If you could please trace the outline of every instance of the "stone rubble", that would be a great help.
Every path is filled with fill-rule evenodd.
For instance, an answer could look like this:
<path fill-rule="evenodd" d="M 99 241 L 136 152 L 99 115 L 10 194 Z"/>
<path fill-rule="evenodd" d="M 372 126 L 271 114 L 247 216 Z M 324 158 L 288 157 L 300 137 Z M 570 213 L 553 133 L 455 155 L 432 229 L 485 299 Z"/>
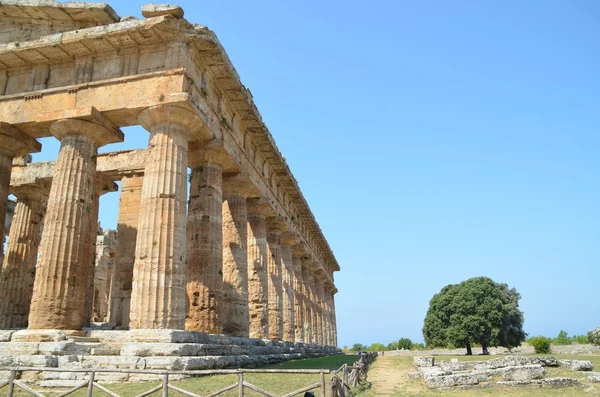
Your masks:
<path fill-rule="evenodd" d="M 434 357 L 414 357 L 413 362 L 419 371 L 408 374 L 410 379 L 423 378 L 429 388 L 446 390 L 450 389 L 490 385 L 494 377 L 501 376 L 502 380 L 497 382 L 498 385 L 512 387 L 555 388 L 581 386 L 580 382 L 573 378 L 545 378 L 547 371 L 544 367 L 557 367 L 561 365 L 574 370 L 592 367 L 590 362 L 575 360 L 558 360 L 550 356 L 529 357 L 521 356 L 509 356 L 485 361 L 467 361 L 461 362 L 454 359 L 450 362 L 442 361 L 436 366 Z M 597 373 L 593 373 L 588 379 L 596 378 Z"/>

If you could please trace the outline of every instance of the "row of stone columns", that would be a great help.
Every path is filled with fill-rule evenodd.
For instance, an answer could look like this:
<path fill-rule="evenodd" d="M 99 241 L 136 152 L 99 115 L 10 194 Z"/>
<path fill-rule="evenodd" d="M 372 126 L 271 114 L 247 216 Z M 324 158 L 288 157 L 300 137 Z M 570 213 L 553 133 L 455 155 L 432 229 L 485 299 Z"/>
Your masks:
<path fill-rule="evenodd" d="M 264 199 L 259 199 L 250 179 L 243 174 L 223 175 L 228 159 L 223 150 L 208 144 L 187 154 L 190 135 L 207 139 L 200 120 L 193 112 L 171 105 L 143 110 L 139 117 L 140 124 L 151 133 L 144 174 L 124 175 L 121 181 L 118 239 L 110 292 L 109 319 L 117 327 L 136 329 L 187 329 L 245 337 L 265 338 L 331 345 L 335 344 L 334 286 L 324 283 L 325 275 L 316 273 L 304 247 Z M 79 331 L 91 314 L 90 284 L 93 280 L 93 263 L 99 195 L 104 189 L 97 189 L 96 158 L 98 147 L 122 139 L 122 133 L 92 108 L 88 120 L 66 119 L 53 123 L 49 131 L 62 142 L 49 192 L 43 189 L 18 192 L 18 204 L 0 281 L 3 286 L 19 285 L 25 288 L 3 288 L 0 306 L 0 327 L 22 327 L 28 314 L 28 327 L 33 330 L 56 329 Z M 6 149 L 15 136 L 25 136 L 6 124 L 0 124 L 0 214 L 7 198 L 12 157 L 36 150 L 36 141 L 31 139 L 17 151 Z M 47 193 L 47 208 L 36 267 L 36 257 L 41 225 L 41 204 Z M 188 162 L 192 169 L 189 209 L 186 215 Z"/>

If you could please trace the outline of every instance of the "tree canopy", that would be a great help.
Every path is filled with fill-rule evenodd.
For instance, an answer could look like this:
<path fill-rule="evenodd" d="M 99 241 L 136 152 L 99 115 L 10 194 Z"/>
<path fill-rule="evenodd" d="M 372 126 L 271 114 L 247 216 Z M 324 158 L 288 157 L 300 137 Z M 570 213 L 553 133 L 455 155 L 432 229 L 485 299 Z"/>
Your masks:
<path fill-rule="evenodd" d="M 465 347 L 468 354 L 472 354 L 471 345 L 480 343 L 486 355 L 490 346 L 502 346 L 510 348 L 519 346 L 527 337 L 523 329 L 524 317 L 518 306 L 520 295 L 514 288 L 510 289 L 506 284 L 498 283 L 486 277 L 478 277 L 466 280 L 459 284 L 451 284 L 446 286 L 431 299 L 429 308 L 424 322 L 423 333 L 426 344 L 432 347 L 445 347 L 451 344 L 457 347 Z"/>

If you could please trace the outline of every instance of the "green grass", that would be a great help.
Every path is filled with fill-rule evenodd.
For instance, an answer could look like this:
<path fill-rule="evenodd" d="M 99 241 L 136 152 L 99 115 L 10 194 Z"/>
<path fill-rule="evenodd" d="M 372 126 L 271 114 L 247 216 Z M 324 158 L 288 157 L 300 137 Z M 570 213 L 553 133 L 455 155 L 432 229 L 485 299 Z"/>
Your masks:
<path fill-rule="evenodd" d="M 335 369 L 335 370 L 339 369 L 342 365 L 347 364 L 350 366 L 357 360 L 357 355 L 339 355 L 335 356 L 330 356 L 311 359 L 293 360 L 280 363 L 263 367 L 261 368 L 270 369 Z"/>

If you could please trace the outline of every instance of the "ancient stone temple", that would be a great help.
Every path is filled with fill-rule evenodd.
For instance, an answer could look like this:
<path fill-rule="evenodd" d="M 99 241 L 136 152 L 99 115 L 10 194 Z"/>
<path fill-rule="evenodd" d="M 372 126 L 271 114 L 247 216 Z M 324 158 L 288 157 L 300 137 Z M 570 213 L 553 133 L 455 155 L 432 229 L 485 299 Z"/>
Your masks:
<path fill-rule="evenodd" d="M 253 356 L 265 361 L 336 352 L 337 340 L 334 273 L 340 267 L 283 157 L 217 37 L 208 28 L 188 22 L 179 6 L 143 6 L 143 19 L 121 18 L 104 3 L 60 3 L 47 0 L 3 0 L 0 6 L 0 225 L 5 225 L 9 193 L 17 198 L 0 276 L 0 330 L 0 357 L 66 356 L 73 354 L 107 364 L 101 357 L 137 358 L 147 355 L 146 367 L 175 366 L 174 361 L 150 361 L 153 356 L 177 356 L 179 365 L 188 368 L 211 367 L 198 356 L 238 357 L 227 365 L 251 365 Z M 98 234 L 99 196 L 116 190 L 120 196 L 117 232 Z M 149 132 L 148 148 L 99 154 L 99 147 L 125 139 L 121 127 L 139 125 Z M 38 138 L 53 136 L 61 142 L 57 161 L 39 163 L 23 161 L 23 157 L 42 150 Z M 62 360 L 49 361 L 45 364 L 59 366 Z"/>

